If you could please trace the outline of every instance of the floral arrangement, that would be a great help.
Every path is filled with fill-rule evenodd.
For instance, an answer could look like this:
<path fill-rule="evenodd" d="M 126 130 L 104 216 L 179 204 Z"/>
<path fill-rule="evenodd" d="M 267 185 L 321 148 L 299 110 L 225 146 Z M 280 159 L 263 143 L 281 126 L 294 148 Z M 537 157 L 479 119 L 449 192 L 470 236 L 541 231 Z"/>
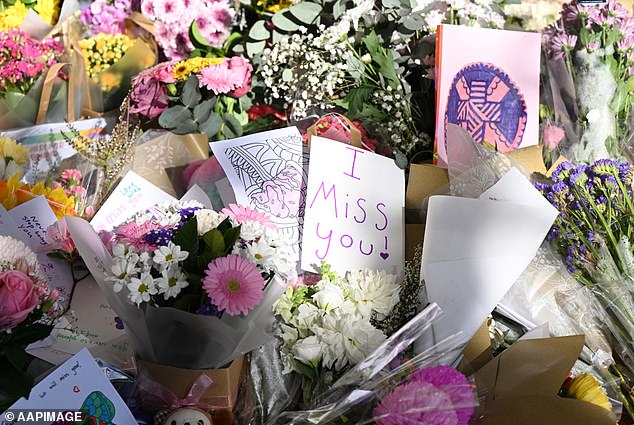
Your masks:
<path fill-rule="evenodd" d="M 7 179 L 16 175 L 21 178 L 23 174 L 23 169 L 28 159 L 28 149 L 19 144 L 14 140 L 0 135 L 0 179 Z"/>
<path fill-rule="evenodd" d="M 562 6 L 562 2 L 558 0 L 532 0 L 515 3 L 508 3 L 503 6 L 504 13 L 513 23 L 526 30 L 538 32 L 557 21 Z"/>
<path fill-rule="evenodd" d="M 609 399 L 597 380 L 593 375 L 587 373 L 583 373 L 573 378 L 569 378 L 564 384 L 563 389 L 563 395 L 567 397 L 584 401 L 598 406 L 610 411 L 612 407 Z"/>
<path fill-rule="evenodd" d="M 76 169 L 66 169 L 61 172 L 59 176 L 51 185 L 52 189 L 62 188 L 67 197 L 74 199 L 74 208 L 77 215 L 89 218 L 93 216 L 95 212 L 95 208 L 92 206 L 87 204 L 87 199 L 88 193 L 86 187 L 88 183 L 84 181 L 84 177 L 80 171 Z"/>
<path fill-rule="evenodd" d="M 100 33 L 95 36 L 80 40 L 79 45 L 82 51 L 84 59 L 87 75 L 100 85 L 102 91 L 107 92 L 120 86 L 122 76 L 108 71 L 110 67 L 118 62 L 124 56 L 126 52 L 135 42 L 125 34 L 112 34 Z"/>
<path fill-rule="evenodd" d="M 339 373 L 349 366 L 353 366 L 363 359 L 385 341 L 386 335 L 371 324 L 372 317 L 385 318 L 399 301 L 399 286 L 397 276 L 388 274 L 382 271 L 361 270 L 347 273 L 341 278 L 331 271 L 328 265 L 322 265 L 322 277 L 315 285 L 305 286 L 289 287 L 273 308 L 280 318 L 283 343 L 282 354 L 286 372 L 294 371 L 306 376 L 314 385 L 320 378 L 323 369 Z"/>
<path fill-rule="evenodd" d="M 0 179 L 0 203 L 8 210 L 29 201 L 38 196 L 44 195 L 51 208 L 59 220 L 65 215 L 75 216 L 75 201 L 73 196 L 68 197 L 62 187 L 54 188 L 44 182 L 39 182 L 32 186 L 25 183 L 20 183 L 18 176 L 14 175 L 8 179 Z"/>
<path fill-rule="evenodd" d="M 164 54 L 170 60 L 187 58 L 195 48 L 190 39 L 189 33 L 191 24 L 195 22 L 201 36 L 214 47 L 221 47 L 230 34 L 230 28 L 235 12 L 229 1 L 223 0 L 215 1 L 207 0 L 141 0 L 141 10 L 143 14 L 154 21 L 156 39 Z"/>
<path fill-rule="evenodd" d="M 634 299 L 630 290 L 634 273 L 634 254 L 632 229 L 634 225 L 634 200 L 632 190 L 634 179 L 634 168 L 630 163 L 611 160 L 599 160 L 589 166 L 585 165 L 575 166 L 568 162 L 561 163 L 553 173 L 549 183 L 536 183 L 537 188 L 561 212 L 549 234 L 554 249 L 559 252 L 571 274 L 580 282 L 590 288 L 605 311 L 605 320 L 617 344 L 614 350 L 630 370 L 634 356 Z M 633 405 L 625 399 L 625 405 L 631 413 Z M 617 368 L 615 373 L 620 374 Z"/>
<path fill-rule="evenodd" d="M 236 137 L 242 135 L 243 127 L 248 121 L 246 95 L 251 86 L 252 65 L 241 57 L 194 57 L 181 61 L 173 61 L 162 63 L 139 74 L 133 81 L 133 89 L 130 96 L 130 112 L 138 117 L 143 122 L 158 118 L 159 126 L 178 134 L 205 133 L 211 140 Z"/>
<path fill-rule="evenodd" d="M 61 312 L 57 302 L 58 294 L 56 290 L 50 290 L 37 262 L 36 254 L 23 243 L 8 236 L 0 236 L 0 363 L 5 377 L 11 376 L 12 384 L 9 388 L 2 388 L 16 398 L 20 396 L 28 396 L 33 380 L 22 370 L 27 361 L 26 346 L 32 343 L 45 338 L 50 334 L 55 320 Z"/>
<path fill-rule="evenodd" d="M 126 288 L 130 300 L 138 305 L 148 303 L 155 306 L 171 306 L 194 313 L 209 315 L 245 315 L 261 302 L 264 290 L 275 274 L 285 277 L 294 274 L 294 266 L 290 261 L 289 244 L 278 232 L 268 216 L 245 207 L 233 204 L 219 213 L 202 207 L 197 202 L 182 203 L 178 202 L 159 206 L 139 214 L 129 221 L 114 228 L 112 234 L 113 265 L 108 279 L 114 286 L 115 293 Z"/>
<path fill-rule="evenodd" d="M 43 21 L 49 25 L 53 25 L 57 22 L 61 9 L 61 0 L 2 0 L 0 3 L 0 31 L 6 31 L 13 28 L 19 28 L 27 15 L 29 9 L 34 10 L 40 17 Z"/>
<path fill-rule="evenodd" d="M 628 139 L 632 133 L 630 119 L 634 93 L 634 19 L 629 12 L 614 0 L 599 4 L 586 4 L 575 0 L 564 6 L 560 20 L 545 30 L 544 50 L 551 60 L 549 78 L 562 87 L 574 87 L 575 94 L 562 96 L 567 106 L 553 111 L 554 105 L 547 105 L 544 115 L 566 131 L 566 143 L 559 144 L 553 159 L 559 153 L 576 162 L 592 162 L 599 159 L 620 157 Z"/>
<path fill-rule="evenodd" d="M 63 46 L 58 42 L 52 39 L 46 39 L 40 42 L 18 29 L 11 29 L 7 31 L 0 31 L 0 97 L 6 97 L 8 93 L 27 93 L 40 76 L 44 74 L 56 61 L 63 51 Z"/>
<path fill-rule="evenodd" d="M 96 36 L 100 34 L 116 35 L 125 33 L 125 20 L 132 11 L 130 0 L 96 0 L 87 7 L 82 10 L 80 16 L 80 22 L 86 27 L 86 31 L 89 36 Z"/>
<path fill-rule="evenodd" d="M 465 376 L 455 369 L 448 366 L 436 366 L 417 370 L 410 375 L 408 379 L 397 386 L 388 394 L 383 397 L 373 412 L 374 421 L 378 425 L 425 424 L 445 424 L 468 425 L 474 413 L 475 395 L 473 386 Z"/>

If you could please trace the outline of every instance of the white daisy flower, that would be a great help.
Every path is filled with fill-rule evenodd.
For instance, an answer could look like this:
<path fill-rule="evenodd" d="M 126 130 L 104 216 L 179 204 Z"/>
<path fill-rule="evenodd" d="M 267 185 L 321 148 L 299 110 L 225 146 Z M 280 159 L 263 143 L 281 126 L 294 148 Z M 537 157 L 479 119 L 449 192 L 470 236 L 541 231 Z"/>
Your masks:
<path fill-rule="evenodd" d="M 113 283 L 115 292 L 120 292 L 129 282 L 132 277 L 137 275 L 140 270 L 137 266 L 136 262 L 129 262 L 126 258 L 116 257 L 112 266 L 111 269 L 112 276 L 109 276 L 105 279 Z"/>
<path fill-rule="evenodd" d="M 162 276 L 155 280 L 158 286 L 158 293 L 163 295 L 165 300 L 176 297 L 181 291 L 189 285 L 186 274 L 182 272 L 178 266 L 172 266 L 162 272 Z"/>
<path fill-rule="evenodd" d="M 173 264 L 177 264 L 179 262 L 184 260 L 188 257 L 189 253 L 187 251 L 181 250 L 180 246 L 174 244 L 171 242 L 166 246 L 162 246 L 157 249 L 154 253 L 153 260 L 154 264 L 158 265 L 161 269 L 166 268 Z"/>
<path fill-rule="evenodd" d="M 130 300 L 138 305 L 144 302 L 150 302 L 151 295 L 155 295 L 158 291 L 153 277 L 148 273 L 143 273 L 139 278 L 133 277 L 127 285 L 127 287 L 130 292 L 129 296 Z"/>

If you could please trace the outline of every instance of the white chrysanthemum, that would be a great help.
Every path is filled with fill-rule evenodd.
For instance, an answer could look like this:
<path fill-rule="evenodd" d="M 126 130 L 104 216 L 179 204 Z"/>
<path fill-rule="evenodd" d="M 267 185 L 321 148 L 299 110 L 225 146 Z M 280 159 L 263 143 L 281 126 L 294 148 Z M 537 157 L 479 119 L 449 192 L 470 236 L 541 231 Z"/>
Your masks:
<path fill-rule="evenodd" d="M 38 270 L 38 263 L 36 255 L 29 247 L 22 242 L 9 236 L 0 236 L 0 264 L 6 264 L 13 265 L 20 261 L 26 262 L 31 270 Z"/>
<path fill-rule="evenodd" d="M 382 317 L 389 314 L 392 309 L 398 303 L 400 287 L 397 281 L 397 276 L 385 273 L 385 271 L 360 270 L 347 273 L 345 280 L 348 291 L 348 299 L 353 302 L 361 316 L 368 319 L 374 310 Z"/>
<path fill-rule="evenodd" d="M 130 300 L 138 305 L 144 302 L 149 302 L 152 295 L 155 295 L 158 291 L 154 278 L 148 273 L 143 273 L 139 278 L 133 277 L 127 285 L 128 290 L 130 291 L 129 296 Z"/>
<path fill-rule="evenodd" d="M 106 280 L 112 282 L 114 286 L 114 292 L 120 292 L 129 282 L 134 276 L 135 278 L 140 270 L 135 261 L 129 261 L 124 257 L 114 257 L 111 269 L 112 275 L 107 277 Z"/>
<path fill-rule="evenodd" d="M 158 293 L 163 295 L 165 300 L 172 298 L 176 298 L 181 291 L 189 285 L 186 274 L 182 272 L 178 266 L 172 266 L 162 272 L 162 276 L 155 280 L 159 288 Z"/>
<path fill-rule="evenodd" d="M 195 217 L 197 218 L 198 234 L 202 236 L 203 235 L 213 229 L 217 228 L 220 223 L 226 219 L 226 216 L 210 209 L 203 209 L 195 211 Z"/>
<path fill-rule="evenodd" d="M 321 308 L 327 311 L 337 308 L 343 305 L 344 301 L 344 293 L 341 287 L 332 283 L 327 280 L 322 280 L 315 285 L 317 292 L 312 297 L 316 304 Z"/>
<path fill-rule="evenodd" d="M 181 247 L 171 242 L 166 246 L 161 246 L 154 252 L 153 261 L 161 270 L 177 263 L 184 260 L 188 257 L 189 253 L 187 251 L 181 250 Z"/>

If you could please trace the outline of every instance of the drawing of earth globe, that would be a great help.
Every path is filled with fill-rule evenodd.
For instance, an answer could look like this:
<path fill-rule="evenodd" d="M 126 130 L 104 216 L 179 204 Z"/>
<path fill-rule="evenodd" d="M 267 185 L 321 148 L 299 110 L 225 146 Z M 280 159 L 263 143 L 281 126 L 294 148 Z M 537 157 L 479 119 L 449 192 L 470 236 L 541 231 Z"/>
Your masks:
<path fill-rule="evenodd" d="M 462 68 L 455 76 L 451 85 L 448 98 L 445 119 L 445 128 L 448 123 L 455 124 L 465 129 L 474 139 L 478 143 L 486 142 L 504 153 L 518 148 L 522 142 L 527 120 L 527 110 L 524 98 L 518 87 L 503 70 L 490 63 L 472 63 Z M 448 140 L 445 136 L 445 148 Z"/>

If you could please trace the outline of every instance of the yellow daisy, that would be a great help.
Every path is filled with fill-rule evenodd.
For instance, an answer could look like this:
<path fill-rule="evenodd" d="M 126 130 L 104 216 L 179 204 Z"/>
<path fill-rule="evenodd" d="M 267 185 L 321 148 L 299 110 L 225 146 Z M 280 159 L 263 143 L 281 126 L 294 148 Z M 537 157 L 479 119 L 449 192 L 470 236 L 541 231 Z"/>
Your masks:
<path fill-rule="evenodd" d="M 28 154 L 29 150 L 25 147 L 18 143 L 14 140 L 7 137 L 0 136 L 0 156 L 8 159 L 12 159 L 19 165 L 24 165 L 28 158 Z"/>

